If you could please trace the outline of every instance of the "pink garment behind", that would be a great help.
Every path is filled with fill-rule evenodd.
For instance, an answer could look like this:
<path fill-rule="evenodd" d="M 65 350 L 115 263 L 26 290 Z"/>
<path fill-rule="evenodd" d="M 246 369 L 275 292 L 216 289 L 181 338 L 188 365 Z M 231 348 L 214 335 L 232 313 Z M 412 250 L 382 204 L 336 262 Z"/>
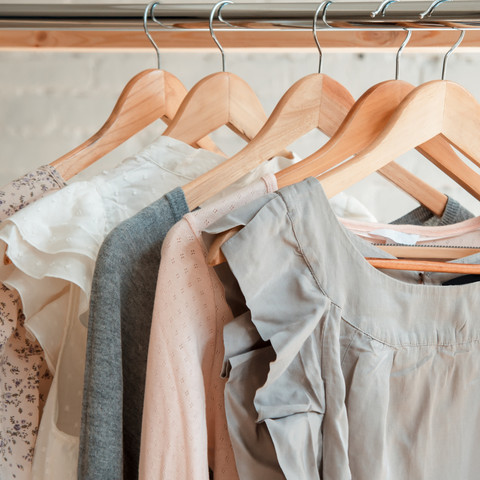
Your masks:
<path fill-rule="evenodd" d="M 140 466 L 140 480 L 174 479 L 207 480 L 209 467 L 213 470 L 215 480 L 238 480 L 233 452 L 228 432 L 224 404 L 224 392 L 225 380 L 220 378 L 224 353 L 223 340 L 223 326 L 234 318 L 225 300 L 224 288 L 213 269 L 206 264 L 207 251 L 200 233 L 211 223 L 236 208 L 278 188 L 274 174 L 267 174 L 262 180 L 196 212 L 188 214 L 172 228 L 165 240 L 162 251 L 150 340 L 143 421 Z"/>
<path fill-rule="evenodd" d="M 30 479 L 34 448 L 41 415 L 52 380 L 52 376 L 48 369 L 43 350 L 37 341 L 27 337 L 21 301 L 17 291 L 9 289 L 0 282 L 0 407 L 1 411 L 0 424 L 0 479 Z M 28 174 L 0 189 L 0 223 L 37 200 L 66 186 L 63 180 L 56 170 L 47 165 Z M 0 260 L 3 261 L 3 251 Z"/>

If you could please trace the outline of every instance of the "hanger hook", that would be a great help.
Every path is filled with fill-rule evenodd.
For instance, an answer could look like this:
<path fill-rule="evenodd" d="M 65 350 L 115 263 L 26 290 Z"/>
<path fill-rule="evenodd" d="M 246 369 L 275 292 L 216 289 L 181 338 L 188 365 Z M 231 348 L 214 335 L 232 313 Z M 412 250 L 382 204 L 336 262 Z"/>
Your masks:
<path fill-rule="evenodd" d="M 445 80 L 447 68 L 447 64 L 449 57 L 453 52 L 460 44 L 463 40 L 465 35 L 465 30 L 461 30 L 461 32 L 460 36 L 457 41 L 450 49 L 446 54 L 444 58 L 442 72 L 442 80 Z"/>
<path fill-rule="evenodd" d="M 154 14 L 154 10 L 155 6 L 164 3 L 162 2 L 154 2 L 156 3 L 152 6 L 151 13 L 151 17 L 153 21 L 159 25 L 160 25 L 165 28 L 173 28 L 173 26 L 169 26 L 164 24 L 157 19 Z"/>
<path fill-rule="evenodd" d="M 408 29 L 404 30 L 407 31 L 407 35 L 405 39 L 398 50 L 396 56 L 396 65 L 395 76 L 395 80 L 399 80 L 400 70 L 400 61 L 401 55 L 404 49 L 408 43 L 410 39 L 412 34 L 412 30 Z"/>
<path fill-rule="evenodd" d="M 326 16 L 327 10 L 330 5 L 330 4 L 335 3 L 332 1 L 327 1 L 325 4 L 322 15 L 322 20 L 325 25 L 329 28 L 332 28 L 333 30 L 333 27 L 329 25 L 326 19 Z"/>
<path fill-rule="evenodd" d="M 448 1 L 451 1 L 449 0 L 434 0 L 427 10 L 419 15 L 420 20 L 421 19 L 424 19 L 426 16 L 431 17 L 431 16 L 433 12 L 439 5 Z"/>
<path fill-rule="evenodd" d="M 219 8 L 217 18 L 223 23 L 233 28 L 242 28 L 242 27 L 235 25 L 234 25 L 223 19 L 221 12 L 223 6 Z M 235 2 L 230 2 L 233 3 Z"/>
<path fill-rule="evenodd" d="M 322 63 L 323 53 L 317 35 L 317 27 L 318 15 L 320 11 L 324 7 L 327 2 L 322 2 L 317 8 L 314 15 L 312 33 L 313 31 L 313 35 L 319 54 L 319 64 L 318 73 L 321 73 L 322 69 Z"/>
<path fill-rule="evenodd" d="M 371 12 L 370 17 L 375 18 L 380 12 L 383 18 L 385 15 L 386 10 L 390 4 L 391 4 L 396 2 L 400 0 L 384 0 L 374 12 Z"/>
<path fill-rule="evenodd" d="M 325 1 L 320 4 L 317 8 L 315 12 L 312 31 L 313 35 L 319 54 L 319 64 L 318 73 L 320 74 L 322 73 L 323 53 L 320 43 L 317 36 L 317 27 L 318 15 L 321 9 L 323 8 L 322 16 L 322 20 L 328 28 L 332 28 L 326 21 L 326 11 L 328 7 L 334 1 Z"/>
<path fill-rule="evenodd" d="M 212 38 L 215 42 L 221 53 L 222 57 L 222 69 L 224 73 L 226 71 L 225 62 L 225 54 L 223 49 L 221 45 L 217 39 L 213 29 L 213 23 L 214 17 L 218 9 L 220 15 L 221 8 L 222 8 L 227 4 L 233 4 L 234 2 L 230 0 L 222 0 L 216 4 L 212 9 L 209 20 L 209 28 Z"/>
<path fill-rule="evenodd" d="M 160 52 L 158 47 L 149 33 L 147 24 L 149 12 L 151 16 L 157 23 L 161 23 L 154 19 L 153 12 L 154 8 L 162 2 L 153 2 L 148 5 L 147 6 L 144 13 L 143 24 L 145 33 L 157 52 L 158 66 L 159 71 L 161 69 L 160 62 Z"/>

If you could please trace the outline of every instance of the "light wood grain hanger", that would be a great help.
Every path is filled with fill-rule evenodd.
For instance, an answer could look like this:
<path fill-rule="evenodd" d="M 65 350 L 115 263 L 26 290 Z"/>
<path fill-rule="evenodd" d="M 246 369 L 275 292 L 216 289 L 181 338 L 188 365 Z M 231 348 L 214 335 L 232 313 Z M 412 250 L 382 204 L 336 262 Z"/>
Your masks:
<path fill-rule="evenodd" d="M 291 185 L 311 176 L 318 176 L 339 164 L 368 146 L 376 137 L 386 124 L 400 102 L 414 87 L 406 82 L 391 80 L 373 86 L 353 105 L 345 119 L 330 140 L 318 151 L 298 163 L 276 173 L 278 188 Z M 409 172 L 398 164 L 392 162 L 381 169 L 377 172 L 435 214 L 440 217 L 445 209 L 448 199 L 445 195 Z M 425 152 L 427 158 L 434 157 L 441 161 L 451 156 L 464 166 L 468 168 L 458 157 L 448 143 L 442 138 L 438 137 L 427 143 L 421 153 Z M 440 157 L 437 153 L 439 148 L 446 157 Z M 480 191 L 475 193 L 480 197 Z"/>
<path fill-rule="evenodd" d="M 475 264 L 456 264 L 444 263 L 445 261 L 456 260 L 471 255 L 479 253 L 480 249 L 474 248 L 462 248 L 420 247 L 375 245 L 375 247 L 394 255 L 399 258 L 395 259 L 372 258 L 368 257 L 365 259 L 373 266 L 380 269 L 405 270 L 408 271 L 429 271 L 433 272 L 466 274 L 479 273 L 480 271 L 479 265 Z M 227 261 L 220 247 L 238 233 L 244 227 L 238 226 L 221 233 L 216 236 L 212 244 L 207 259 L 208 266 L 216 266 Z M 408 260 L 405 257 L 409 259 L 414 258 L 421 259 L 416 261 Z"/>
<path fill-rule="evenodd" d="M 227 4 L 232 4 L 232 0 L 222 0 L 213 7 L 210 16 L 209 26 L 211 35 L 222 55 L 222 72 L 210 75 L 200 81 L 191 89 L 179 108 L 178 113 L 163 134 L 188 144 L 193 144 L 202 138 L 223 126 L 227 126 L 244 140 L 249 141 L 255 137 L 267 120 L 267 116 L 258 98 L 249 85 L 241 78 L 225 71 L 225 54 L 213 31 L 213 19 L 218 9 L 218 17 L 221 19 L 221 9 Z M 291 153 L 278 148 L 270 158 L 276 155 L 291 157 Z"/>
<path fill-rule="evenodd" d="M 183 187 L 190 209 L 194 208 L 266 160 L 274 156 L 277 149 L 284 149 L 303 135 L 317 128 L 330 137 L 336 132 L 350 109 L 354 104 L 354 99 L 344 87 L 329 77 L 318 73 L 305 77 L 292 86 L 282 98 L 270 117 L 253 141 L 239 153 L 221 165 Z M 447 200 L 445 196 L 431 187 L 394 162 L 381 172 L 385 177 L 399 185 L 409 194 L 437 214 L 442 214 Z M 319 53 L 319 73 L 322 67 L 322 51 L 316 35 L 317 16 L 321 8 L 328 5 L 332 2 L 324 2 L 316 9 L 312 31 Z M 169 129 L 164 133 L 169 135 Z M 184 136 L 182 141 L 187 141 Z M 188 135 L 187 129 L 184 135 Z"/>
<path fill-rule="evenodd" d="M 480 167 L 480 141 L 479 137 L 480 121 L 480 105 L 466 89 L 455 83 L 445 80 L 448 57 L 461 42 L 465 33 L 463 30 L 457 42 L 445 56 L 442 76 L 442 80 L 432 81 L 418 87 L 408 94 L 378 137 L 373 143 L 353 159 L 320 176 L 319 180 L 329 197 L 334 195 L 340 183 L 344 186 L 351 184 L 353 177 L 363 178 L 377 166 L 383 166 L 396 157 L 422 144 L 440 134 L 452 144 L 476 165 Z M 391 260 L 377 259 L 373 264 L 378 268 L 390 268 L 406 270 L 425 270 L 437 272 L 464 273 L 480 273 L 480 266 L 437 262 L 426 263 L 414 260 Z M 440 254 L 439 250 L 444 250 L 444 260 L 449 258 L 449 248 L 444 249 L 437 247 L 408 247 L 411 251 L 410 255 L 439 258 Z M 479 185 L 478 174 L 471 178 Z M 386 158 L 379 160 L 384 153 Z"/>
<path fill-rule="evenodd" d="M 442 135 L 460 151 L 476 164 L 480 166 L 480 139 L 478 133 L 480 125 L 480 105 L 468 91 L 459 85 L 442 79 L 428 83 L 416 88 L 402 101 L 384 129 L 371 145 L 354 158 L 320 176 L 319 180 L 329 198 L 394 160 L 398 156 L 429 141 L 438 135 Z M 426 270 L 434 272 L 468 273 L 480 273 L 480 266 L 435 262 L 422 262 L 411 260 L 389 259 L 366 259 L 378 268 L 419 271 Z M 225 261 L 220 246 L 237 233 L 240 229 L 232 229 L 217 236 L 210 250 L 207 261 L 212 266 Z M 445 57 L 443 79 L 446 71 L 446 60 L 463 38 L 463 34 Z M 426 247 L 422 247 L 423 255 L 427 254 Z"/>
<path fill-rule="evenodd" d="M 413 85 L 399 80 L 400 57 L 411 36 L 411 29 L 397 53 L 395 79 L 378 84 L 369 89 L 353 106 L 346 118 L 330 140 L 319 150 L 300 162 L 276 173 L 279 188 L 296 183 L 310 176 L 317 177 L 367 147 L 383 129 L 403 98 L 414 89 Z M 417 150 L 480 201 L 480 176 L 460 159 L 447 141 L 439 135 L 423 145 L 418 146 Z M 397 164 L 392 162 L 378 170 L 381 175 L 403 190 L 436 215 L 441 216 L 444 211 L 448 198 L 425 182 L 414 176 Z M 384 15 L 388 2 L 381 10 L 371 13 Z"/>
<path fill-rule="evenodd" d="M 144 16 L 144 26 L 145 32 L 157 51 L 158 63 L 158 69 L 152 69 L 141 72 L 131 79 L 122 92 L 109 118 L 99 131 L 81 145 L 63 156 L 51 164 L 65 180 L 68 180 L 101 158 L 134 135 L 160 118 L 167 124 L 174 118 L 180 105 L 188 92 L 181 82 L 173 75 L 160 69 L 160 54 L 157 46 L 149 34 L 147 27 L 148 12 L 151 12 L 153 18 L 153 9 L 159 2 L 153 2 L 147 6 Z M 194 142 L 197 146 L 223 155 L 210 138 L 206 137 Z"/>
<path fill-rule="evenodd" d="M 453 82 L 445 80 L 438 80 L 426 83 L 416 88 L 406 96 L 394 113 L 383 130 L 371 144 L 354 158 L 320 176 L 320 180 L 328 195 L 332 196 L 392 161 L 396 157 L 425 143 L 440 134 L 475 164 L 480 167 L 480 104 L 465 88 Z"/>
<path fill-rule="evenodd" d="M 442 76 L 442 80 L 429 82 L 416 88 L 405 97 L 381 133 L 371 145 L 362 151 L 359 155 L 319 177 L 320 182 L 329 198 L 379 168 L 387 164 L 396 157 L 432 139 L 440 134 L 475 164 L 480 167 L 480 105 L 472 95 L 463 87 L 455 83 L 444 80 L 448 57 L 461 42 L 465 32 L 462 31 L 458 41 L 449 51 L 445 57 Z M 373 264 L 378 268 L 418 270 L 426 270 L 434 272 L 465 273 L 480 273 L 480 266 L 437 262 L 424 262 L 413 260 L 392 260 L 377 259 Z M 427 247 L 408 247 L 417 250 L 421 250 L 423 257 L 428 256 Z M 433 247 L 431 253 L 438 256 L 439 248 Z"/>

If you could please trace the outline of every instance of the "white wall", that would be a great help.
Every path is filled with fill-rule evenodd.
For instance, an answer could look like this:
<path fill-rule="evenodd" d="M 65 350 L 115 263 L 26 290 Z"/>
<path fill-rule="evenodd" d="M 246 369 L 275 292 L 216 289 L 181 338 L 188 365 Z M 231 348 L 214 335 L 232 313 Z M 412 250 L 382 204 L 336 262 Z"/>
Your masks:
<path fill-rule="evenodd" d="M 130 78 L 142 70 L 155 67 L 156 58 L 153 48 L 151 53 L 39 53 L 0 52 L 0 186 L 40 165 L 51 162 L 78 145 L 94 133 L 108 117 L 121 91 Z M 318 57 L 314 50 L 310 53 L 237 53 L 227 50 L 227 69 L 245 79 L 254 89 L 269 114 L 284 92 L 300 77 L 317 71 Z M 347 87 L 356 99 L 374 83 L 393 78 L 394 73 L 394 54 L 367 54 L 325 53 L 324 71 Z M 373 212 L 380 221 L 390 221 L 416 206 L 415 202 L 375 174 L 348 190 Z M 162 52 L 162 68 L 174 74 L 189 88 L 206 75 L 218 71 L 221 66 L 220 54 L 212 51 L 204 52 Z M 476 215 L 480 215 L 480 204 L 419 154 L 412 152 L 399 159 L 402 165 L 443 192 L 459 200 Z M 114 166 L 127 156 L 137 151 L 161 133 L 165 126 L 158 121 L 78 176 L 75 180 L 82 180 Z M 442 57 L 436 54 L 409 54 L 407 49 L 402 62 L 402 78 L 416 85 L 440 77 Z M 448 78 L 465 86 L 480 101 L 480 54 L 455 53 L 450 59 Z M 326 139 L 320 132 L 313 132 L 290 147 L 302 157 L 318 149 Z M 244 143 L 225 127 L 211 136 L 227 154 L 234 154 Z M 67 1 L 58 3 L 88 3 Z"/>

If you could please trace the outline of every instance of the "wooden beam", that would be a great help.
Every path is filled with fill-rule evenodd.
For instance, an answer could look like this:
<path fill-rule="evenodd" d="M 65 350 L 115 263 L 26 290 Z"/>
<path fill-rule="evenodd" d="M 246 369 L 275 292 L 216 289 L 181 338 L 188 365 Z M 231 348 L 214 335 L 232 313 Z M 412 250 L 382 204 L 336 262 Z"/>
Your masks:
<path fill-rule="evenodd" d="M 148 49 L 152 48 L 144 33 L 136 31 L 50 31 L 0 30 L 0 50 L 79 51 L 118 50 L 122 51 Z M 228 49 L 280 49 L 284 50 L 297 49 L 315 49 L 311 31 L 224 31 L 216 33 L 221 45 Z M 405 37 L 405 31 L 345 31 L 322 31 L 317 34 L 323 49 L 345 51 L 393 51 L 397 49 Z M 152 32 L 153 36 L 161 49 L 217 49 L 207 31 L 182 31 Z M 458 31 L 438 31 L 416 30 L 406 49 L 414 51 L 442 51 L 454 44 L 458 37 Z M 468 30 L 462 44 L 459 48 L 464 51 L 480 51 L 480 31 Z"/>

